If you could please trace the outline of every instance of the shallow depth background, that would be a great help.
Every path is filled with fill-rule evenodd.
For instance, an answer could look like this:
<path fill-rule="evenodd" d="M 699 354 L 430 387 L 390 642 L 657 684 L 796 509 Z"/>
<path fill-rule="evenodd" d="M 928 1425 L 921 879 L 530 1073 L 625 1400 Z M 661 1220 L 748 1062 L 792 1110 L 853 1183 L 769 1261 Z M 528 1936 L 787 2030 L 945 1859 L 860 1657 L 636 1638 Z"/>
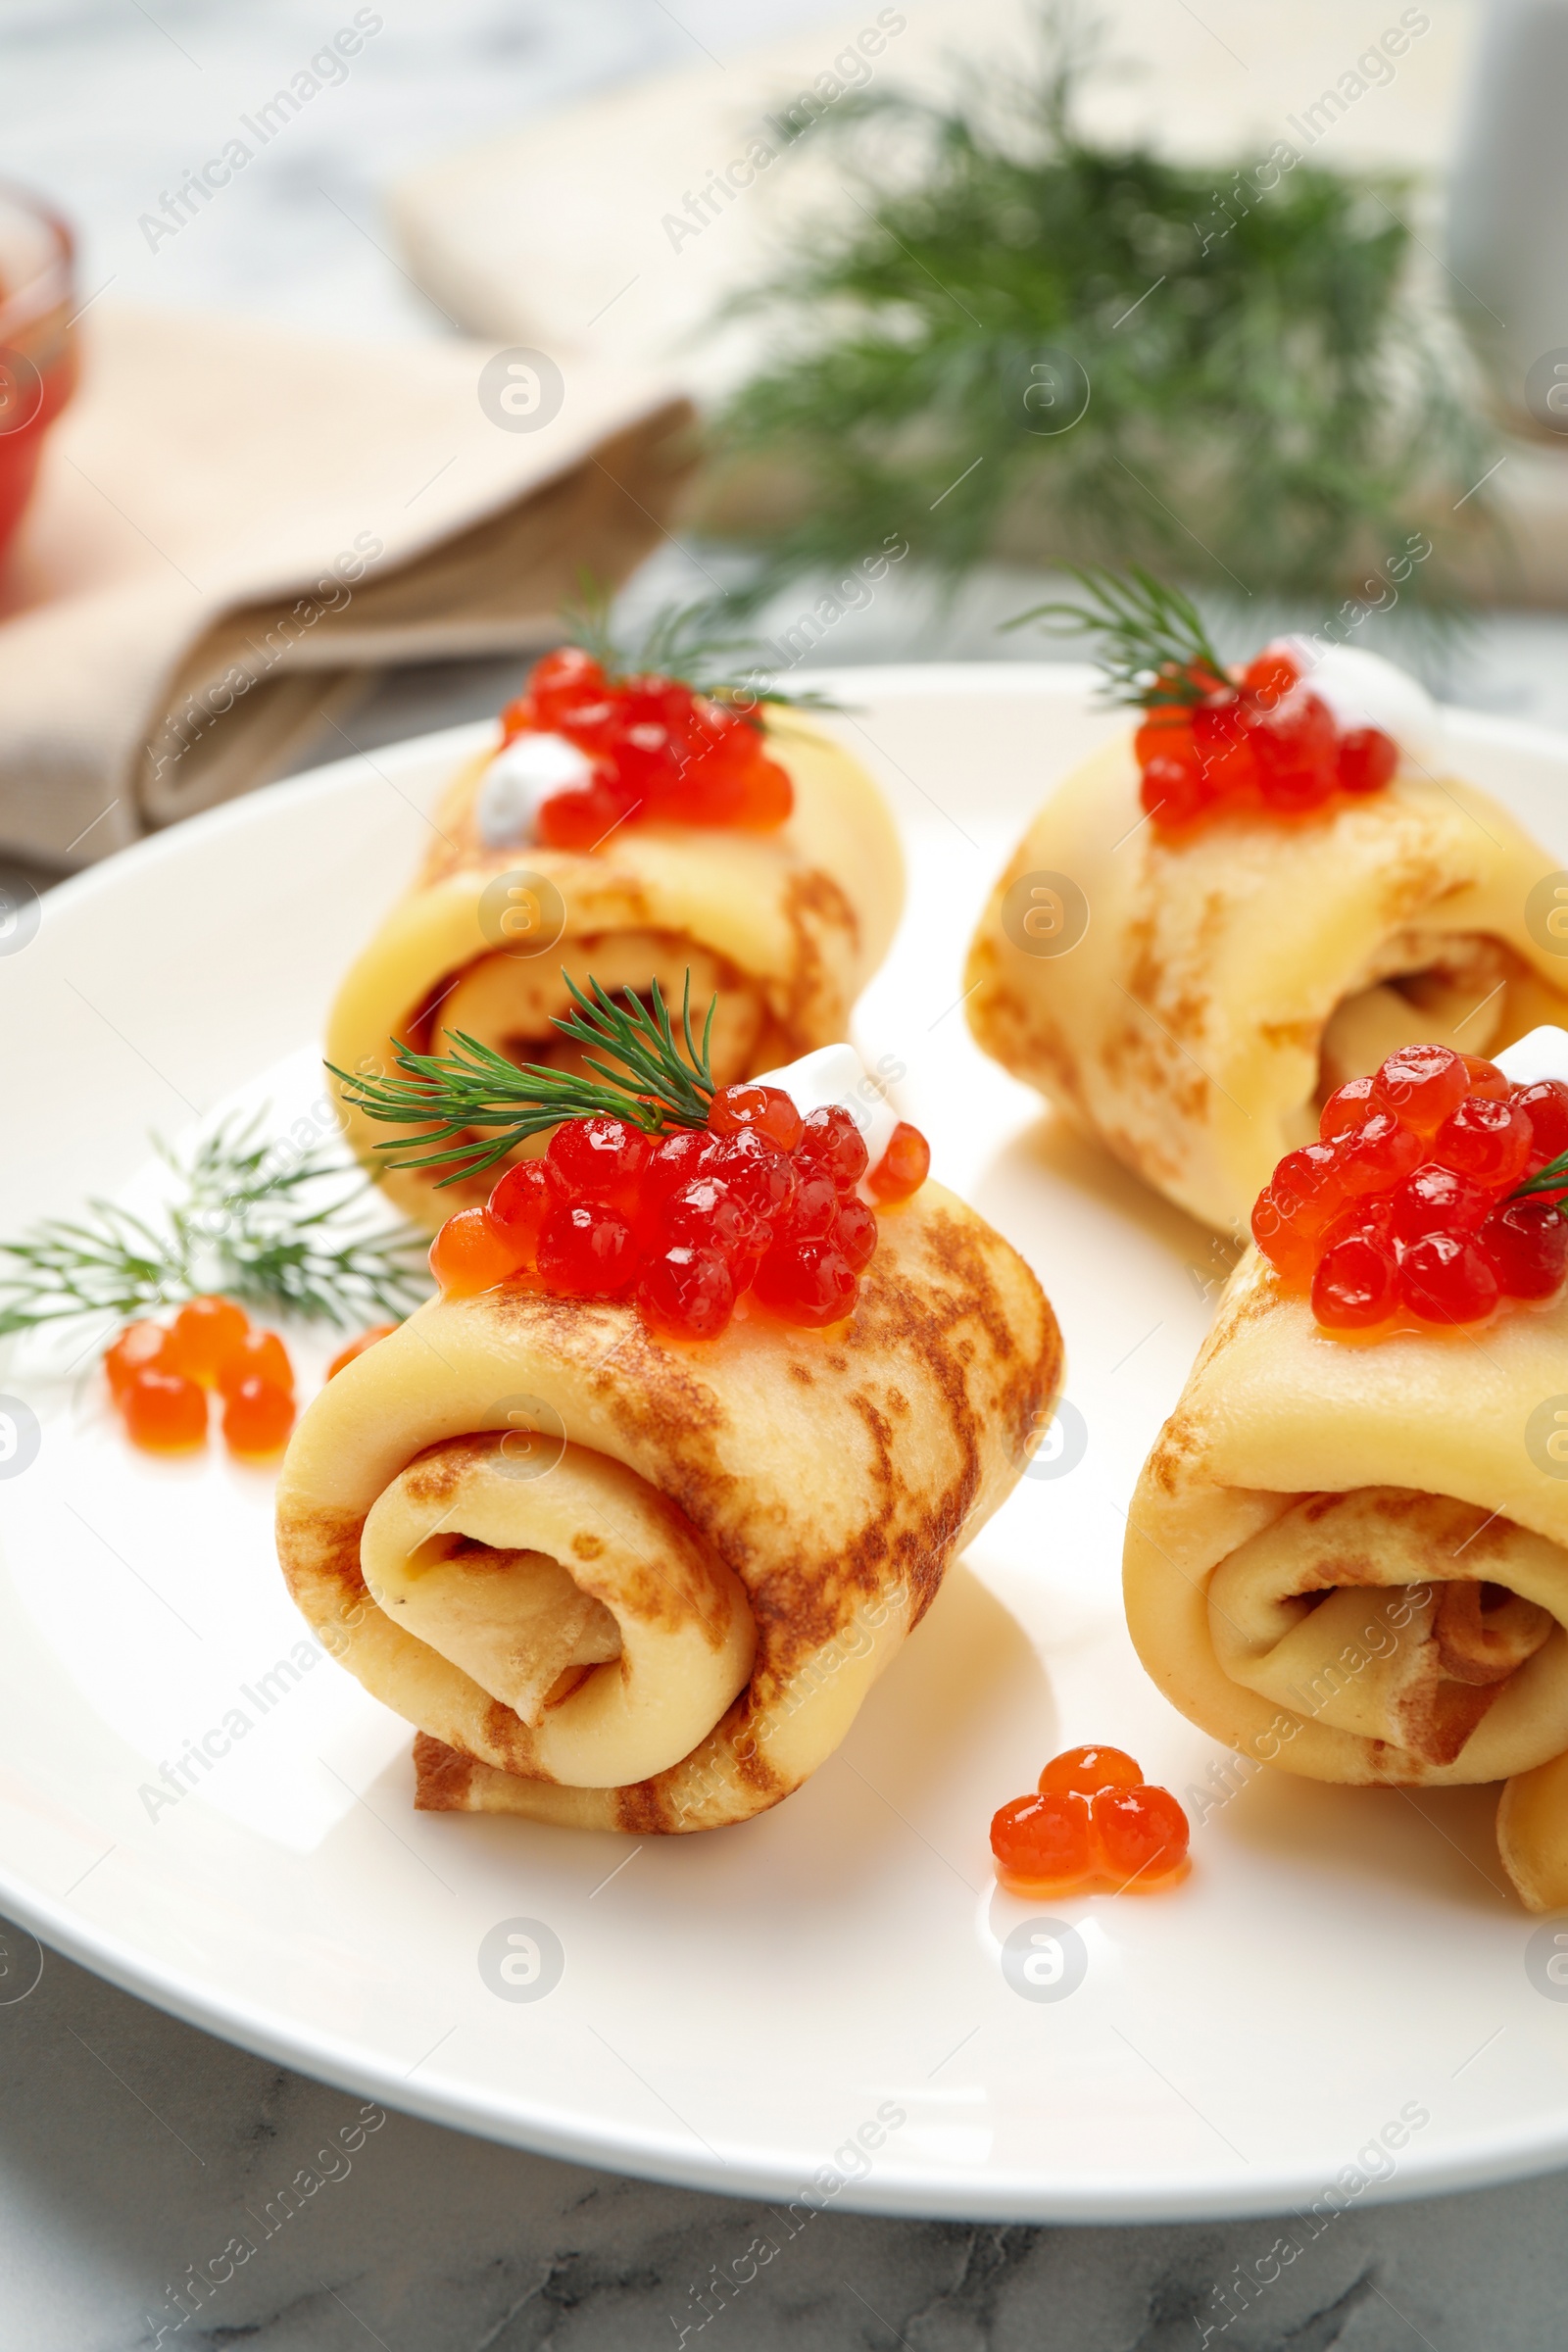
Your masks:
<path fill-rule="evenodd" d="M 32 1977 L 27 1937 L 0 1937 L 0 2352 L 129 2352 L 162 2342 L 324 2352 L 374 2341 L 390 2352 L 513 2352 L 709 2344 L 1137 2352 L 1222 2342 L 1228 2346 L 1512 2352 L 1557 2344 L 1568 2275 L 1568 2183 L 1561 2179 L 1421 2205 L 1347 2212 L 1230 2325 L 1218 2291 L 1273 2242 L 1268 2223 L 1148 2230 L 997 2229 L 818 2216 L 724 2306 L 702 2285 L 773 2224 L 761 2209 L 531 2159 L 394 2115 L 176 2330 L 179 2280 L 246 2230 L 359 2111 L 359 2103 L 186 2029 L 50 1954 L 25 1998 L 3 1998 Z M 210 0 L 35 0 L 0 7 L 0 154 L 7 172 L 49 190 L 83 229 L 83 293 L 244 311 L 315 329 L 400 338 L 446 330 L 393 263 L 376 190 L 402 169 L 541 107 L 652 67 L 727 53 L 825 11 L 796 0 L 395 0 L 353 75 L 176 240 L 148 255 L 135 217 L 353 11 L 278 0 L 240 11 Z M 822 657 L 849 662 L 931 654 L 1040 657 L 1040 644 L 994 636 L 995 619 L 1028 602 L 1034 582 L 986 573 L 950 613 L 933 615 L 914 587 L 845 622 Z M 1568 725 L 1568 620 L 1502 615 L 1482 624 L 1442 684 L 1454 699 Z M 491 710 L 513 682 L 509 664 L 400 672 L 384 684 L 352 730 L 366 746 Z M 672 544 L 637 587 L 648 604 L 702 583 L 695 559 Z"/>

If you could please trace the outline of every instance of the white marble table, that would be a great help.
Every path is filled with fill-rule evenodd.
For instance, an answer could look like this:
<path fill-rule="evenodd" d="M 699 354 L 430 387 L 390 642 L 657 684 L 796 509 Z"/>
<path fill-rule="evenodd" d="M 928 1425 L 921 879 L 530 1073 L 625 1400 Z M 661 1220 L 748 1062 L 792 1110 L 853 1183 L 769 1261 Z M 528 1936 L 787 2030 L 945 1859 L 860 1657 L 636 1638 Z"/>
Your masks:
<path fill-rule="evenodd" d="M 752 2234 L 750 2207 L 518 2155 L 393 2113 L 368 2136 L 350 2169 L 268 2236 L 260 2217 L 359 2103 L 193 2032 L 48 1953 L 34 1991 L 0 2009 L 0 2352 L 128 2352 L 161 2343 L 328 2352 L 373 2343 L 393 2352 L 633 2352 L 684 2343 L 958 2352 L 1170 2352 L 1203 2344 L 1365 2352 L 1535 2352 L 1559 2342 L 1568 2278 L 1568 2183 L 1561 2177 L 1465 2197 L 1346 2214 L 1253 2313 L 1219 2331 L 1214 2290 L 1272 2242 L 1268 2223 L 1123 2230 L 997 2229 L 826 2215 L 706 2327 L 694 2293 Z M 318 327 L 414 336 L 441 326 L 383 251 L 376 187 L 411 163 L 566 94 L 702 47 L 716 54 L 821 11 L 800 0 L 382 0 L 383 30 L 292 140 L 183 237 L 149 254 L 135 226 L 139 211 L 354 12 L 282 0 L 243 11 L 209 0 L 0 1 L 0 163 L 53 192 L 85 227 L 83 282 L 139 298 L 237 308 Z M 1544 616 L 1489 621 L 1444 680 L 1457 698 L 1568 726 L 1568 621 Z M 839 659 L 1033 653 L 993 633 L 996 619 L 1028 600 L 1030 582 L 990 576 L 939 626 L 906 600 L 845 626 Z M 369 744 L 494 709 L 511 675 L 501 664 L 394 676 L 360 714 L 356 734 Z M 199 2308 L 178 2286 L 243 2229 L 258 2250 Z M 674 550 L 639 591 L 651 601 L 698 576 Z"/>

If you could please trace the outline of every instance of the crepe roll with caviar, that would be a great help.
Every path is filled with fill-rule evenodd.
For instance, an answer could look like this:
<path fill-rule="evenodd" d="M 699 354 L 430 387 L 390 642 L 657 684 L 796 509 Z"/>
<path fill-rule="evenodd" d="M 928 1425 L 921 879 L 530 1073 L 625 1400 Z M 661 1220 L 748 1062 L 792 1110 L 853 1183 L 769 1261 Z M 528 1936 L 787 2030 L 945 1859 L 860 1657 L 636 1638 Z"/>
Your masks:
<path fill-rule="evenodd" d="M 1505 1784 L 1497 1826 L 1503 1862 L 1527 1905 L 1541 1910 L 1568 1902 L 1568 1233 L 1560 1205 L 1568 1179 L 1568 1035 L 1537 1032 L 1490 1065 L 1434 1047 L 1404 1049 L 1326 1107 L 1323 1142 L 1286 1160 L 1257 1205 L 1254 1247 L 1232 1276 L 1214 1330 L 1143 1473 L 1131 1512 L 1124 1568 L 1128 1623 L 1144 1665 L 1180 1710 L 1232 1747 L 1316 1780 L 1376 1785 Z"/>
<path fill-rule="evenodd" d="M 1326 1097 L 1405 1044 L 1439 1041 L 1473 1054 L 1492 1054 L 1536 1026 L 1568 1018 L 1568 937 L 1554 893 L 1558 864 L 1504 809 L 1456 771 L 1434 705 L 1412 678 L 1366 653 L 1295 641 L 1269 647 L 1238 674 L 1225 668 L 1187 600 L 1151 582 L 1103 581 L 1086 618 L 1106 630 L 1112 693 L 1141 707 L 1141 724 L 1117 736 L 1068 777 L 1039 812 L 996 887 L 969 953 L 967 1013 L 977 1042 L 1169 1199 L 1211 1226 L 1235 1232 L 1279 1157 L 1312 1138 Z"/>
<path fill-rule="evenodd" d="M 417 1804 L 426 1809 L 508 1812 L 580 1828 L 684 1833 L 741 1821 L 790 1794 L 837 1746 L 871 1686 L 931 1603 L 950 1562 L 1011 1490 L 1060 1381 L 1060 1340 L 1028 1267 L 978 1215 L 928 1177 L 925 1141 L 881 1102 L 852 1048 L 827 1048 L 755 1085 L 712 1086 L 636 1003 L 601 1019 L 606 1060 L 647 1054 L 612 1111 L 556 1119 L 545 1154 L 510 1166 L 482 1206 L 457 1210 L 431 1250 L 442 1295 L 338 1373 L 303 1415 L 283 1465 L 276 1515 L 280 1560 L 292 1593 L 323 1643 L 377 1696 L 416 1727 Z M 443 1075 L 427 1069 L 424 1108 L 441 1113 Z"/>
<path fill-rule="evenodd" d="M 888 948 L 902 907 L 903 862 L 890 812 L 868 774 L 821 728 L 796 710 L 750 700 L 741 689 L 704 694 L 674 676 L 619 671 L 569 646 L 536 662 L 525 695 L 504 711 L 497 741 L 463 765 L 437 808 L 422 868 L 345 976 L 327 1024 L 326 1060 L 336 1070 L 365 1075 L 384 1067 L 389 1038 L 425 1052 L 460 1034 L 512 1059 L 579 1068 L 577 1051 L 554 1026 L 590 969 L 606 987 L 646 995 L 656 980 L 674 1002 L 689 970 L 699 1022 L 713 1004 L 712 1068 L 725 1084 L 847 1036 L 852 1005 Z M 347 1108 L 347 1135 L 408 1215 L 435 1227 L 454 1203 L 416 1167 L 386 1175 L 362 1117 Z"/>

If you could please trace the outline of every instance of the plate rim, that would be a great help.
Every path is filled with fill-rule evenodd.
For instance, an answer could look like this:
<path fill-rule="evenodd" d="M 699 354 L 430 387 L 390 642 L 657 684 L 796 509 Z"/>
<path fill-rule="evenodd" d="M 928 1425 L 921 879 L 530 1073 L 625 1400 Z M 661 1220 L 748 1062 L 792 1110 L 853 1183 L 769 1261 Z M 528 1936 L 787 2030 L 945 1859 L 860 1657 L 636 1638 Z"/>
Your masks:
<path fill-rule="evenodd" d="M 446 2083 L 437 2072 L 421 2082 L 395 2070 L 368 2042 L 287 2022 L 247 1998 L 214 1990 L 184 1970 L 151 1964 L 126 1938 L 28 1885 L 0 1857 L 0 1909 L 66 1958 L 186 2024 L 323 2082 L 438 2125 L 569 2163 L 737 2198 L 800 2193 L 800 2166 L 752 2145 L 726 2161 L 705 2147 L 690 2151 L 655 2131 L 627 2123 L 579 2125 L 511 2096 Z M 1034 2223 L 1139 2224 L 1214 2221 L 1275 2214 L 1323 2192 L 1319 2171 L 1273 2172 L 1253 2190 L 1188 2171 L 1137 2189 L 1058 2180 L 1047 2185 L 1016 2169 L 987 2172 L 969 2183 L 951 2174 L 939 2189 L 927 2172 L 887 2160 L 859 2180 L 844 2180 L 830 2201 L 841 2210 L 891 2217 Z M 146 865 L 179 856 L 186 846 L 242 831 L 383 762 L 395 770 L 463 758 L 484 743 L 495 721 L 477 719 L 348 753 L 179 820 L 57 882 L 43 895 L 71 913 L 130 883 Z M 797 682 L 833 692 L 941 701 L 963 697 L 1084 703 L 1101 674 L 1089 662 L 948 662 L 853 665 L 800 672 Z M 1558 2118 L 1505 2132 L 1495 2126 L 1454 2150 L 1411 2150 L 1389 2180 L 1369 2182 L 1358 2204 L 1384 2205 L 1530 2179 L 1568 2161 L 1567 2099 Z M 1456 739 L 1558 761 L 1568 776 L 1568 730 L 1445 703 L 1441 708 Z"/>

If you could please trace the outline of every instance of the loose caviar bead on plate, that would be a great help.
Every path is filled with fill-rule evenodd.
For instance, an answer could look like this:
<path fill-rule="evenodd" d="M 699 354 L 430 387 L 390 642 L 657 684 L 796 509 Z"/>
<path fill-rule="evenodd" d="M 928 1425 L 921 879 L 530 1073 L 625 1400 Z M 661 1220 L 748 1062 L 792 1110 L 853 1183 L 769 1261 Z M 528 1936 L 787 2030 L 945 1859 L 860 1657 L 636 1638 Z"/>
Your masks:
<path fill-rule="evenodd" d="M 1186 1862 L 1190 1838 L 1189 1823 L 1178 1800 L 1165 1788 L 1141 1785 L 1133 1788 L 1111 1787 L 1097 1792 L 1091 1803 L 1092 1821 L 1105 1861 L 1113 1875 L 1122 1880 L 1124 1890 L 1146 1880 L 1152 1886 L 1169 1880 Z"/>
<path fill-rule="evenodd" d="M 1026 1896 L 1108 1888 L 1113 1891 L 1152 1891 L 1183 1875 L 1188 1861 L 1189 1826 L 1181 1805 L 1167 1790 L 1147 1784 L 1135 1759 L 1117 1748 L 1094 1745 L 1069 1749 L 1052 1760 L 1041 1773 L 1037 1791 L 1002 1806 L 992 1819 L 990 1843 L 1003 1886 Z"/>
<path fill-rule="evenodd" d="M 1036 1793 L 1010 1801 L 994 1816 L 991 1831 L 992 1850 L 1006 1875 L 1038 1886 L 1068 1888 L 1081 1884 L 1091 1875 L 1091 1812 L 1088 1800 L 1080 1793 Z"/>
<path fill-rule="evenodd" d="M 223 1438 L 230 1452 L 243 1457 L 265 1458 L 279 1452 L 286 1443 L 294 1423 L 296 1408 L 292 1390 L 251 1373 L 225 1394 L 222 1421 Z"/>
<path fill-rule="evenodd" d="M 220 1393 L 226 1397 L 234 1396 L 248 1379 L 255 1378 L 291 1395 L 294 1387 L 293 1368 L 284 1344 L 277 1334 L 268 1331 L 248 1331 L 226 1358 L 217 1380 Z"/>
<path fill-rule="evenodd" d="M 243 1343 L 251 1327 L 244 1309 L 232 1300 L 217 1296 L 202 1296 L 186 1301 L 177 1311 L 170 1331 L 170 1357 L 174 1368 L 205 1385 L 215 1385 L 227 1362 Z"/>
<path fill-rule="evenodd" d="M 204 1387 L 184 1374 L 145 1366 L 134 1372 L 120 1401 L 130 1441 L 145 1450 L 163 1451 L 185 1450 L 205 1444 L 208 1427 L 208 1396 Z"/>
<path fill-rule="evenodd" d="M 137 1372 L 142 1369 L 155 1369 L 170 1373 L 180 1370 L 172 1355 L 170 1333 L 165 1327 L 150 1319 L 140 1319 L 125 1326 L 105 1351 L 104 1362 L 111 1393 L 117 1402 L 122 1401 Z"/>
<path fill-rule="evenodd" d="M 1108 1746 L 1092 1745 L 1065 1750 L 1046 1765 L 1039 1776 L 1038 1788 L 1043 1793 L 1074 1793 L 1090 1798 L 1108 1787 L 1136 1787 L 1144 1783 L 1141 1768 L 1127 1752 Z"/>

